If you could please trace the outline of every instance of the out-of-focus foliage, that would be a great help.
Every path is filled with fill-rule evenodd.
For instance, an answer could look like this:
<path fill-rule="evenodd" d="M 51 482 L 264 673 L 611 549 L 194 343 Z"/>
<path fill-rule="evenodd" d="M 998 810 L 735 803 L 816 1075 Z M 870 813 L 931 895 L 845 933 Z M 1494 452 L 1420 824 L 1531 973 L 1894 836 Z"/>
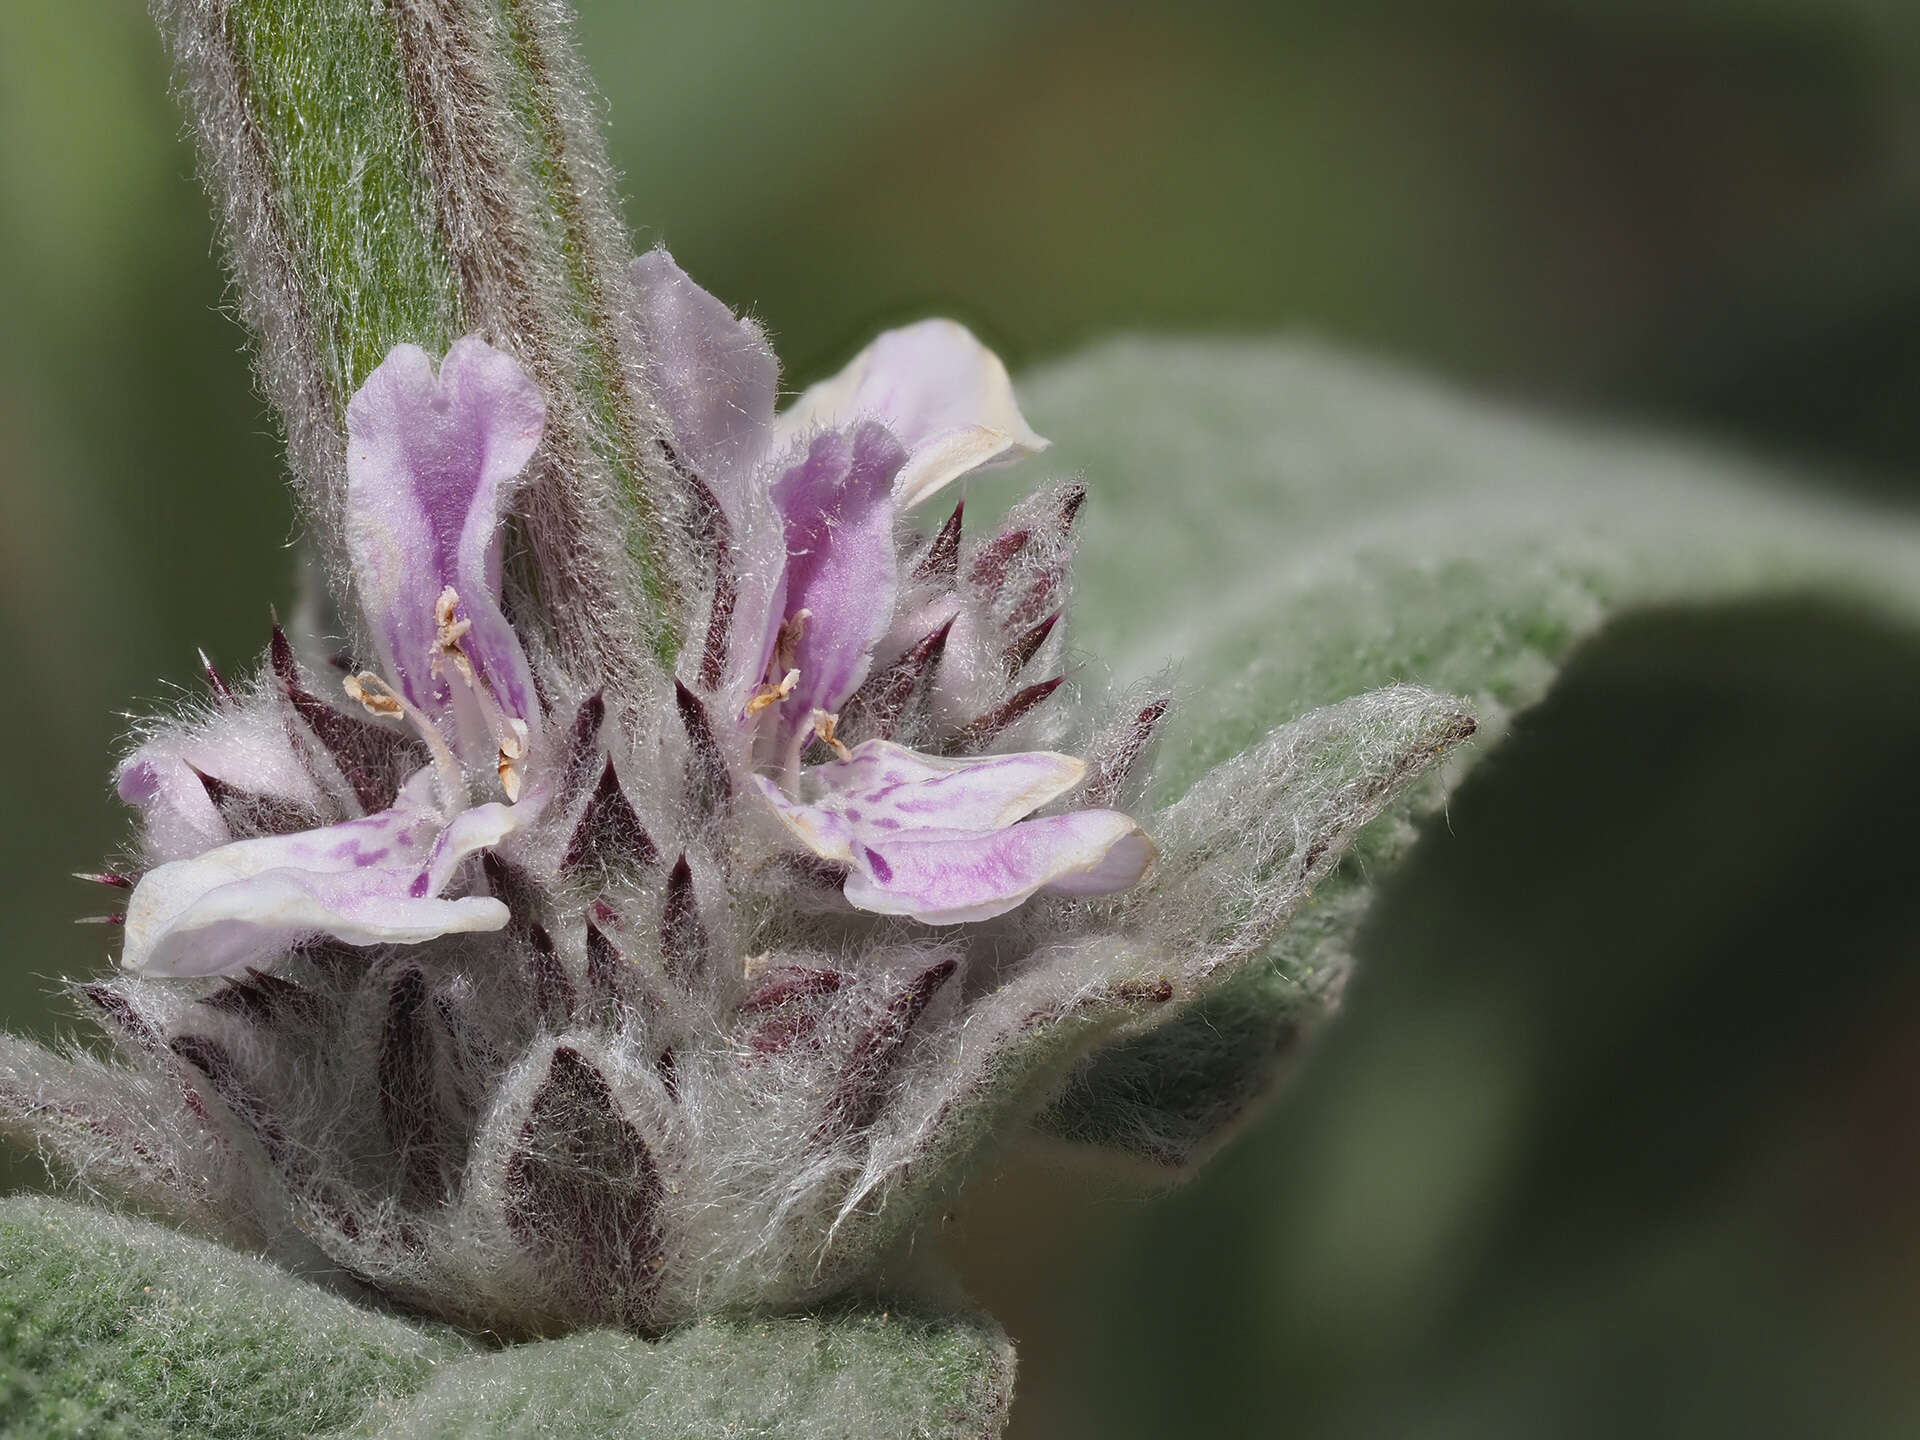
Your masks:
<path fill-rule="evenodd" d="M 961 1217 L 963 1267 L 1023 1349 L 1017 1433 L 1267 1433 L 1284 1414 L 1304 1433 L 1672 1433 L 1839 1431 L 1903 1413 L 1876 1390 L 1920 1337 L 1915 1206 L 1913 916 L 1897 924 L 1912 811 L 1912 643 L 1836 618 L 1617 637 L 1451 807 L 1456 837 L 1401 880 L 1364 953 L 1372 967 L 1290 1103 L 1194 1191 L 1151 1205 L 1121 1190 L 1085 1222 L 1083 1178 L 1020 1166 Z M 748 3 L 675 6 L 585 0 L 583 48 L 604 89 L 635 226 L 774 329 L 798 385 L 845 357 L 875 325 L 936 308 L 971 320 L 1022 368 L 1113 328 L 1252 331 L 1304 327 L 1553 405 L 1637 409 L 1860 466 L 1847 483 L 1912 497 L 1920 433 L 1920 11 L 1900 0 L 1485 0 L 1203 5 Z M 275 446 L 221 300 L 208 223 L 152 29 L 137 0 L 0 5 L 0 606 L 15 682 L 0 715 L 0 908 L 9 926 L 0 1007 L 13 1027 L 49 1029 L 51 979 L 103 963 L 102 933 L 68 925 L 96 899 L 63 877 L 111 849 L 123 822 L 103 783 L 120 712 L 193 682 L 195 644 L 233 663 L 259 648 L 267 602 L 292 603 L 291 515 Z M 1871 701 L 1869 729 L 1842 725 L 1836 692 Z"/>
<path fill-rule="evenodd" d="M 1920 893 L 1913 884 L 1913 821 L 1920 808 L 1920 638 L 1844 615 L 1782 605 L 1766 611 L 1657 614 L 1619 625 L 1583 651 L 1551 695 L 1461 787 L 1387 891 L 1360 944 L 1358 977 L 1283 1104 L 1184 1191 L 1147 1206 L 1126 1186 L 1022 1156 L 960 1216 L 958 1248 L 975 1291 L 1022 1345 L 1015 1435 L 1112 1440 L 1191 1434 L 1304 1437 L 1908 1436 L 1920 1422 L 1911 1358 L 1920 1330 L 1920 1141 L 1911 1106 L 1920 1060 Z"/>

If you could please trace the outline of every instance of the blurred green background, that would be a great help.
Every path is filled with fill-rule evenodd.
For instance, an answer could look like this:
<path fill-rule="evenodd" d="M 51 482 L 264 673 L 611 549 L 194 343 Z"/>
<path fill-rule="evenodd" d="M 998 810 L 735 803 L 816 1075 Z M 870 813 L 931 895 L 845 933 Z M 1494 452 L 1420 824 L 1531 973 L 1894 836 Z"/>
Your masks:
<path fill-rule="evenodd" d="M 1022 1346 L 1019 1436 L 1920 1434 L 1920 877 L 1920 643 L 1849 616 L 1801 608 L 1629 624 L 1602 641 L 1453 803 L 1451 834 L 1388 887 L 1345 1018 L 1310 1055 L 1292 1095 L 1188 1190 L 1160 1198 L 1116 1177 L 1014 1153 L 947 1224 L 948 1250 Z M 636 230 L 771 327 L 796 385 L 833 368 L 878 326 L 934 308 L 964 317 L 1020 367 L 1116 329 L 1320 332 L 1541 406 L 1649 416 L 1763 452 L 1822 456 L 1825 478 L 1907 506 L 1920 494 L 1920 10 L 1908 0 L 1366 0 L 1352 5 L 710 0 L 696 7 L 584 0 L 582 21 Z M 194 683 L 195 646 L 238 668 L 263 642 L 268 604 L 290 604 L 296 520 L 281 487 L 272 426 L 252 389 L 155 35 L 135 0 L 0 3 L 0 605 L 15 661 L 0 724 L 0 900 L 10 928 L 0 1007 L 15 1028 L 53 1029 L 52 979 L 104 964 L 102 936 L 69 923 L 95 899 L 65 875 L 111 850 L 124 826 L 104 778 L 125 718 Z"/>

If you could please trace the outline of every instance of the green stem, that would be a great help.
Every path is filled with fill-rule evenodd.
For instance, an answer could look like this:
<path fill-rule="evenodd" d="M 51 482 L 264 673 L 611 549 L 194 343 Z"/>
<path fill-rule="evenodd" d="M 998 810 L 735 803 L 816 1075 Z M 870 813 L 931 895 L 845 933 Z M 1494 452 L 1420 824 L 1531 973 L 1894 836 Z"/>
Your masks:
<path fill-rule="evenodd" d="M 408 340 L 438 351 L 471 330 L 516 353 L 549 397 L 549 429 L 527 487 L 509 585 L 523 622 L 542 624 L 560 657 L 628 703 L 644 703 L 661 683 L 655 656 L 673 653 L 672 592 L 656 517 L 671 507 L 671 477 L 659 441 L 661 425 L 625 330 L 628 251 L 583 74 L 572 58 L 564 5 L 540 0 L 157 0 L 232 262 L 241 313 L 256 334 L 263 382 L 285 425 L 292 467 L 335 581 L 348 579 L 339 546 L 346 399 L 393 345 Z"/>

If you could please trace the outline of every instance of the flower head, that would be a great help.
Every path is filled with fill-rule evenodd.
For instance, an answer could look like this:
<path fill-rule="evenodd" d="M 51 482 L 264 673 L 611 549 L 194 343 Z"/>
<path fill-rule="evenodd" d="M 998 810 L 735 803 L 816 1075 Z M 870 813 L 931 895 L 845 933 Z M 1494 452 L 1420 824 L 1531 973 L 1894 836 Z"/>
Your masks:
<path fill-rule="evenodd" d="M 959 325 L 935 321 L 884 334 L 845 371 L 776 415 L 777 366 L 763 335 L 655 251 L 631 266 L 632 378 L 657 400 L 655 443 L 678 487 L 649 512 L 676 564 L 675 656 L 637 686 L 556 640 L 577 605 L 604 628 L 604 591 L 529 567 L 568 563 L 566 547 L 515 547 L 573 481 L 541 448 L 550 403 L 512 354 L 470 335 L 435 365 L 417 346 L 397 346 L 351 397 L 342 465 L 348 662 L 310 665 L 278 626 L 259 675 L 235 687 L 213 673 L 202 713 L 151 727 L 117 774 L 120 793 L 143 817 L 139 864 L 101 879 L 130 888 L 122 976 L 83 988 L 125 1058 L 34 1091 L 47 1137 L 141 1203 L 452 1320 L 514 1335 L 610 1321 L 650 1329 L 721 1307 L 810 1301 L 867 1276 L 997 1127 L 1024 1121 L 1068 1067 L 1110 1035 L 1150 1025 L 1256 956 L 1359 824 L 1463 732 L 1458 707 L 1411 689 L 1303 720 L 1144 825 L 1135 819 L 1170 696 L 1147 693 L 1083 723 L 1063 660 L 1079 484 L 1039 489 L 983 537 L 966 534 L 964 502 L 922 524 L 920 507 L 976 470 L 1042 452 L 999 362 Z"/>

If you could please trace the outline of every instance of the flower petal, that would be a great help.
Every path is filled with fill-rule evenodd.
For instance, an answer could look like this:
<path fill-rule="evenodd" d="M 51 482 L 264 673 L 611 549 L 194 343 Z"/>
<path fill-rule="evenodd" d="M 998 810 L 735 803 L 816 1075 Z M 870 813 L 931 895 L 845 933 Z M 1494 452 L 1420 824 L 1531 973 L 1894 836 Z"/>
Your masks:
<path fill-rule="evenodd" d="M 495 848 L 536 818 L 534 808 L 524 801 L 519 804 L 488 803 L 467 809 L 454 818 L 436 840 L 423 871 L 415 877 L 413 888 L 417 894 L 438 894 L 451 880 L 460 863 L 475 853 Z"/>
<path fill-rule="evenodd" d="M 637 297 L 637 321 L 641 342 L 652 360 L 655 382 L 683 459 L 727 502 L 740 480 L 769 447 L 778 372 L 777 361 L 758 324 L 735 316 L 726 304 L 695 283 L 661 247 L 633 260 L 630 273 Z"/>
<path fill-rule="evenodd" d="M 1154 858 L 1154 848 L 1131 818 L 1111 810 L 1090 810 L 1029 821 L 998 830 L 979 832 L 910 831 L 876 844 L 857 843 L 844 894 L 855 907 L 873 912 L 905 915 L 930 925 L 981 921 L 1014 909 L 1043 888 L 1077 896 L 1116 893 L 1141 879 Z"/>
<path fill-rule="evenodd" d="M 882 425 L 869 423 L 848 435 L 833 430 L 814 437 L 806 453 L 773 485 L 774 500 L 784 518 L 788 558 L 783 611 L 788 618 L 809 611 L 793 650 L 792 666 L 800 672 L 797 687 L 779 706 L 778 764 L 795 757 L 814 709 L 836 712 L 865 677 L 875 648 L 889 627 L 898 581 L 890 487 L 906 455 L 899 443 Z"/>
<path fill-rule="evenodd" d="M 184 977 L 234 974 L 270 958 L 303 939 L 324 933 L 351 945 L 422 943 L 450 933 L 502 930 L 510 918 L 507 906 L 496 898 L 475 896 L 449 900 L 409 895 L 405 876 L 381 870 L 329 875 L 283 868 L 266 871 L 207 890 L 182 909 L 135 968 L 150 976 Z"/>
<path fill-rule="evenodd" d="M 353 944 L 414 943 L 453 931 L 498 929 L 506 923 L 507 909 L 496 900 L 437 901 L 432 892 L 448 880 L 459 857 L 492 842 L 485 837 L 499 829 L 497 816 L 467 812 L 448 827 L 433 803 L 433 772 L 423 769 L 406 784 L 395 806 L 375 815 L 313 830 L 236 842 L 157 867 L 142 878 L 129 899 L 123 967 L 143 974 L 167 976 L 229 973 L 267 959 L 300 939 L 324 933 Z M 481 806 L 480 813 L 509 807 Z M 443 847 L 443 831 L 454 835 Z"/>
<path fill-rule="evenodd" d="M 1005 365 L 963 326 L 951 320 L 931 319 L 881 334 L 839 374 L 809 388 L 777 422 L 775 446 L 790 445 L 812 430 L 842 426 L 860 419 L 878 419 L 887 425 L 909 450 L 909 458 L 895 481 L 894 498 L 902 510 L 918 504 L 958 477 L 985 466 L 1008 464 L 1047 448 L 1049 442 L 1034 432 L 1019 410 Z"/>
<path fill-rule="evenodd" d="M 514 486 L 542 437 L 545 410 L 540 391 L 512 357 L 469 335 L 451 346 L 437 376 L 426 352 L 411 344 L 397 345 L 349 402 L 346 537 L 354 574 L 384 667 L 412 703 L 435 715 L 451 700 L 446 683 L 432 669 L 437 631 L 436 602 L 447 585 L 458 590 L 461 617 L 472 623 L 465 641 L 468 653 L 506 714 L 528 720 L 537 710 L 526 656 L 499 606 L 503 518 Z"/>
<path fill-rule="evenodd" d="M 791 799 L 774 783 L 764 776 L 755 775 L 751 778 L 768 801 L 777 816 L 798 839 L 823 858 L 849 863 L 853 860 L 856 837 L 852 823 L 836 811 L 800 803 Z"/>
<path fill-rule="evenodd" d="M 289 735 L 284 718 L 274 707 L 250 703 L 217 711 L 197 726 L 164 731 L 140 746 L 116 769 L 115 782 L 120 799 L 142 811 L 143 843 L 149 861 L 159 863 L 188 856 L 230 840 L 230 832 L 201 775 L 245 793 L 281 801 L 296 809 L 317 810 L 325 802 Z"/>
<path fill-rule="evenodd" d="M 817 793 L 814 806 L 843 814 L 861 834 L 881 838 L 910 830 L 935 829 L 969 831 L 1004 828 L 1074 787 L 1084 777 L 1085 763 L 1071 756 L 1049 752 L 1030 752 L 959 758 L 922 755 L 886 740 L 869 740 L 852 749 L 850 760 L 810 768 L 805 774 L 809 790 Z"/>

